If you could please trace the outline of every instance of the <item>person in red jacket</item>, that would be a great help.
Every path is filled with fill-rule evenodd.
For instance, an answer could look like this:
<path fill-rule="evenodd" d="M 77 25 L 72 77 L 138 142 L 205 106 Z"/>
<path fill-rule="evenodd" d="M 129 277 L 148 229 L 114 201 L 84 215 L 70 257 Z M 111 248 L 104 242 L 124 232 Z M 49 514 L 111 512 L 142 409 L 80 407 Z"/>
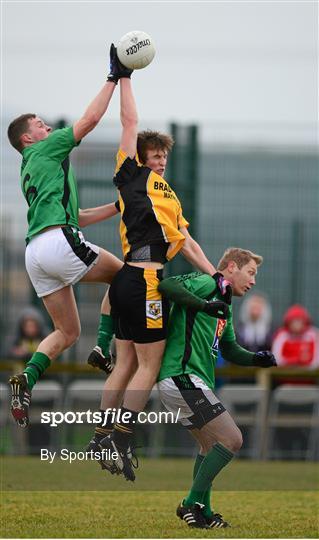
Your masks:
<path fill-rule="evenodd" d="M 319 330 L 313 326 L 309 312 L 302 306 L 297 304 L 290 307 L 284 315 L 283 326 L 279 328 L 274 338 L 272 346 L 272 351 L 276 358 L 278 366 L 289 367 L 294 367 L 298 366 L 305 369 L 313 369 L 319 366 Z"/>

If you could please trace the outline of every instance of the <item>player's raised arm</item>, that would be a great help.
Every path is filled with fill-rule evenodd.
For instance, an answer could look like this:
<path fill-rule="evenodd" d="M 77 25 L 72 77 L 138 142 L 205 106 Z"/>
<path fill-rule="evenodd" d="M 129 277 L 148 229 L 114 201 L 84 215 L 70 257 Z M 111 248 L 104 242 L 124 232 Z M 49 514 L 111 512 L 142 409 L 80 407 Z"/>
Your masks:
<path fill-rule="evenodd" d="M 118 81 L 122 77 L 130 77 L 132 70 L 127 69 L 118 60 L 114 44 L 111 44 L 110 51 L 110 71 L 107 78 L 107 81 L 99 93 L 91 103 L 80 120 L 75 123 L 73 127 L 74 135 L 76 141 L 79 141 L 94 129 L 106 111 Z"/>
<path fill-rule="evenodd" d="M 73 125 L 73 129 L 74 137 L 77 142 L 79 141 L 95 128 L 105 113 L 107 109 L 113 94 L 116 84 L 115 82 L 107 81 L 101 90 L 98 94 L 90 104 L 81 118 Z"/>
<path fill-rule="evenodd" d="M 121 113 L 122 133 L 120 145 L 121 150 L 125 152 L 130 158 L 134 158 L 136 154 L 138 123 L 138 118 L 136 106 L 130 79 L 128 78 L 120 78 L 120 91 Z"/>
<path fill-rule="evenodd" d="M 120 115 L 122 126 L 122 133 L 120 145 L 121 150 L 130 157 L 134 159 L 136 152 L 138 119 L 135 101 L 132 90 L 130 78 L 133 70 L 126 67 L 121 63 L 117 55 L 117 50 L 113 43 L 112 44 L 110 50 L 110 72 L 108 76 L 108 81 L 113 81 L 116 85 L 120 80 Z"/>

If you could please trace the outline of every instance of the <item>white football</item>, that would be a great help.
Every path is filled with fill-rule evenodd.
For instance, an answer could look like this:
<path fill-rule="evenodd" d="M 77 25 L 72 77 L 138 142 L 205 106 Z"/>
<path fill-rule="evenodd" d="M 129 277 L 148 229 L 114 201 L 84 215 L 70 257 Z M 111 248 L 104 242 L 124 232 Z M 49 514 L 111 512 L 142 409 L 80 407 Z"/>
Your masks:
<path fill-rule="evenodd" d="M 117 54 L 120 61 L 124 66 L 130 69 L 141 69 L 147 67 L 153 59 L 155 55 L 155 48 L 153 40 L 147 33 L 138 30 L 129 32 L 122 37 L 119 42 L 117 48 Z"/>

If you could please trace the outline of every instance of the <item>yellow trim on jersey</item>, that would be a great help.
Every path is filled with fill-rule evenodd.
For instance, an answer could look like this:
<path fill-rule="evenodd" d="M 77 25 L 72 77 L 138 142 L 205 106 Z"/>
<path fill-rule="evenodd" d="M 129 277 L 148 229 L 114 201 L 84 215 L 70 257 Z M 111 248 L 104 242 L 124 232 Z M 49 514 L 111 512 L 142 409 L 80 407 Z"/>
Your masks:
<path fill-rule="evenodd" d="M 180 228 L 189 226 L 187 220 L 183 217 L 181 204 L 174 191 L 162 177 L 151 170 L 146 181 L 146 194 L 152 205 L 152 209 L 154 214 L 154 221 L 160 226 L 162 233 L 162 241 L 169 243 L 170 245 L 167 251 L 167 260 L 172 259 L 181 249 L 185 240 L 184 235 L 180 232 Z M 124 259 L 129 252 L 131 248 L 127 238 L 127 227 L 123 220 L 123 216 L 125 203 L 119 194 L 120 208 L 122 218 L 120 224 L 120 234 Z M 115 173 L 116 175 L 128 156 L 122 149 L 119 149 L 117 156 L 117 163 Z M 142 167 L 136 154 L 135 158 L 139 167 Z"/>
<path fill-rule="evenodd" d="M 129 157 L 120 147 L 119 149 L 116 156 L 116 165 L 114 175 L 116 175 L 120 168 L 123 163 L 127 157 Z M 138 165 L 138 166 L 142 166 L 137 153 L 135 155 L 135 159 Z"/>
<path fill-rule="evenodd" d="M 158 289 L 159 281 L 156 270 L 152 269 L 144 269 L 143 276 L 146 283 L 146 327 L 152 329 L 159 329 L 163 328 L 162 305 L 162 296 Z"/>
<path fill-rule="evenodd" d="M 119 230 L 121 242 L 122 250 L 124 258 L 130 252 L 131 248 L 127 238 L 127 228 L 122 218 L 120 221 Z M 120 194 L 120 192 L 118 192 L 118 198 L 120 206 L 120 211 L 122 217 L 125 207 L 123 200 Z"/>

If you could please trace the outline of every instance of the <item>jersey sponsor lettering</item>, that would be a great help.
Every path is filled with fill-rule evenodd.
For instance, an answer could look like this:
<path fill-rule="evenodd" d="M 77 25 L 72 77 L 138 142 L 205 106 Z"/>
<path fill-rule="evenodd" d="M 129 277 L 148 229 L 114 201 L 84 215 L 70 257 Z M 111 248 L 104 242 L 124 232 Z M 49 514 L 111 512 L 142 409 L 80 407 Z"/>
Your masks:
<path fill-rule="evenodd" d="M 154 181 L 154 189 L 159 190 L 171 192 L 173 191 L 167 183 L 162 182 Z"/>
<path fill-rule="evenodd" d="M 225 328 L 227 324 L 227 320 L 219 319 L 218 320 L 218 321 L 215 332 L 213 343 L 211 349 L 211 351 L 212 355 L 218 352 L 219 342 L 221 338 Z"/>
<path fill-rule="evenodd" d="M 164 182 L 154 181 L 153 188 L 158 191 L 162 191 L 163 193 L 164 198 L 171 199 L 175 200 L 175 201 L 179 202 L 174 192 L 166 182 Z"/>

